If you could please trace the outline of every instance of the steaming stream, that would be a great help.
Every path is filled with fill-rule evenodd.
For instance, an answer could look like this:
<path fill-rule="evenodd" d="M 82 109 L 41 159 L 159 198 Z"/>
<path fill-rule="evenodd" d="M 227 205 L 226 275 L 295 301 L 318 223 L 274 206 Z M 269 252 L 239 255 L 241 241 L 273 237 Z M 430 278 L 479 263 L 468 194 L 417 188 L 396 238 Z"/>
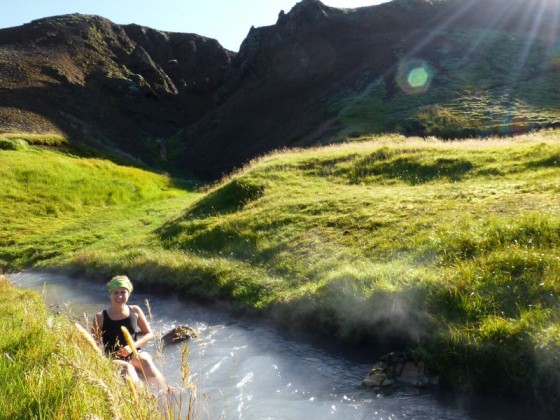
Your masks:
<path fill-rule="evenodd" d="M 381 420 L 410 419 L 503 419 L 525 418 L 521 412 L 510 404 L 494 400 L 467 404 L 461 399 L 445 399 L 436 393 L 418 390 L 412 387 L 401 387 L 378 396 L 371 390 L 360 385 L 374 360 L 367 364 L 357 363 L 306 344 L 282 338 L 275 330 L 259 323 L 231 317 L 224 312 L 165 296 L 136 293 L 131 294 L 130 304 L 138 304 L 146 311 L 144 301 L 148 298 L 154 318 L 152 326 L 156 332 L 165 333 L 174 326 L 187 324 L 199 330 L 200 338 L 189 342 L 192 379 L 198 389 L 199 418 L 220 419 L 377 419 Z M 28 272 L 10 276 L 17 286 L 31 288 L 44 293 L 47 303 L 68 307 L 73 316 L 86 314 L 90 321 L 95 313 L 110 305 L 105 285 L 86 280 L 58 275 L 34 272 Z M 163 372 L 169 382 L 176 387 L 181 386 L 181 346 L 175 345 L 164 348 L 163 356 Z M 152 343 L 144 348 L 155 356 L 155 349 Z"/>

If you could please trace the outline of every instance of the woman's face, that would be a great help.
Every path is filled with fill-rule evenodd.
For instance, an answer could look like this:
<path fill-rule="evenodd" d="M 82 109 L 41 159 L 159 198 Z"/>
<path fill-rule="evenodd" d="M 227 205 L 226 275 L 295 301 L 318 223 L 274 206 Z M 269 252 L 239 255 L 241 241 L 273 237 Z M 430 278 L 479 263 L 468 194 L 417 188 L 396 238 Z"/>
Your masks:
<path fill-rule="evenodd" d="M 113 291 L 110 296 L 111 297 L 111 301 L 117 304 L 126 304 L 128 300 L 129 296 L 129 291 L 125 288 L 118 288 L 114 290 Z"/>

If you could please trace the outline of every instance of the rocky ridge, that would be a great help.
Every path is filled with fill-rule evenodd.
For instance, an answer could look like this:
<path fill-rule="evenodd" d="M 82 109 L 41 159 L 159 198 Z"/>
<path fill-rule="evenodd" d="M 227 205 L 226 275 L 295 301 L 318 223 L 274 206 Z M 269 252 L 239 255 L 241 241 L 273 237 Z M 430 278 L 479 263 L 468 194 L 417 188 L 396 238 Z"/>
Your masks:
<path fill-rule="evenodd" d="M 216 179 L 253 158 L 278 148 L 308 146 L 341 141 L 365 134 L 391 132 L 447 138 L 512 133 L 560 125 L 560 75 L 557 70 L 560 59 L 557 0 L 395 0 L 375 6 L 352 9 L 331 8 L 316 0 L 302 0 L 288 12 L 280 11 L 276 25 L 251 29 L 237 54 L 223 49 L 217 41 L 193 34 L 170 33 L 134 25 L 118 25 L 98 16 L 72 15 L 41 19 L 19 27 L 0 30 L 0 131 L 56 131 L 80 141 L 125 152 L 157 168 L 208 179 Z"/>
<path fill-rule="evenodd" d="M 73 138 L 101 146 L 119 149 L 154 165 L 161 157 L 156 153 L 157 139 L 173 135 L 184 126 L 196 121 L 217 103 L 217 89 L 223 82 L 233 53 L 222 48 L 217 41 L 192 34 L 170 33 L 134 25 L 117 25 L 102 17 L 75 14 L 37 20 L 21 27 L 0 30 L 0 127 L 1 131 L 61 132 Z"/>

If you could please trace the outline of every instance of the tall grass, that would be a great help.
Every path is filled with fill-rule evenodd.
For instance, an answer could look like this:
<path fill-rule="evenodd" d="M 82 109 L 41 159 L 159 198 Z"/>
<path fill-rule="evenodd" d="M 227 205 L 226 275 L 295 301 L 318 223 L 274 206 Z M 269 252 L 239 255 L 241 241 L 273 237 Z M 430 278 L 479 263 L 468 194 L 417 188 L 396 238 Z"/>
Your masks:
<path fill-rule="evenodd" d="M 14 288 L 6 278 L 0 277 L 0 327 L 2 331 L 0 338 L 0 380 L 4 388 L 0 396 L 0 411 L 2 418 L 17 419 L 39 418 L 52 419 L 91 418 L 157 418 L 158 409 L 155 400 L 146 392 L 141 393 L 141 402 L 135 401 L 127 389 L 125 383 L 110 361 L 84 343 L 82 335 L 64 317 L 51 315 L 37 293 Z"/>
<path fill-rule="evenodd" d="M 61 134 L 53 133 L 0 133 L 0 149 L 15 150 L 19 148 L 25 148 L 29 145 L 58 147 L 68 145 L 69 143 L 67 138 Z"/>

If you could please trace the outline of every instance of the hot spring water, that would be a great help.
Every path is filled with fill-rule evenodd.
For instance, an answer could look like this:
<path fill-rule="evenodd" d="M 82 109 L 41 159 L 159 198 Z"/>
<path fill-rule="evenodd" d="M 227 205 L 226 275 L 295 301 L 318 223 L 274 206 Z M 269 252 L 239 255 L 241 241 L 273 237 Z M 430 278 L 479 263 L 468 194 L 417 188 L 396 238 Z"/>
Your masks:
<path fill-rule="evenodd" d="M 234 318 L 221 311 L 165 296 L 136 293 L 131 294 L 130 303 L 140 305 L 147 314 L 144 301 L 148 298 L 154 319 L 152 326 L 156 332 L 164 333 L 175 326 L 187 324 L 198 330 L 200 338 L 188 342 L 191 377 L 198 390 L 197 403 L 199 418 L 220 419 L 385 419 L 503 419 L 526 418 L 522 412 L 508 404 L 498 401 L 475 401 L 458 398 L 446 398 L 434 392 L 402 386 L 377 396 L 373 390 L 363 387 L 361 383 L 373 363 L 363 364 L 301 342 L 284 338 L 271 327 L 248 320 Z M 107 290 L 104 285 L 81 279 L 45 273 L 28 272 L 10 276 L 17 285 L 44 292 L 47 303 L 67 307 L 73 315 L 79 316 L 85 313 L 90 321 L 95 313 L 110 305 Z M 163 372 L 169 382 L 178 389 L 181 385 L 181 345 L 172 345 L 164 348 L 161 363 Z M 158 353 L 152 343 L 144 348 L 154 356 Z"/>

